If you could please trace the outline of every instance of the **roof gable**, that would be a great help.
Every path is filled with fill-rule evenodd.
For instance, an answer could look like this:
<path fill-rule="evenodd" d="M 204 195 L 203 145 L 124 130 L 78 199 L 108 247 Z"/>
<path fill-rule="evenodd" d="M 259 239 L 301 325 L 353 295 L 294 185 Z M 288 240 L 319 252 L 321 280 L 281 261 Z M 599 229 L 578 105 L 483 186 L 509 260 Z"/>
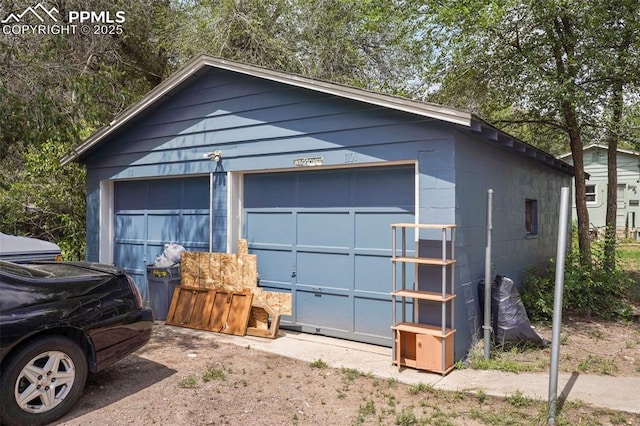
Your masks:
<path fill-rule="evenodd" d="M 213 57 L 206 55 L 200 55 L 158 85 L 140 100 L 125 110 L 107 125 L 103 127 L 77 146 L 60 161 L 62 165 L 75 161 L 80 161 L 101 144 L 107 141 L 120 130 L 131 124 L 148 112 L 170 98 L 203 75 L 212 67 L 322 93 L 433 119 L 454 125 L 474 136 L 483 138 L 503 148 L 510 149 L 527 156 L 542 164 L 572 175 L 573 168 L 562 161 L 497 129 L 471 113 L 444 106 L 397 97 L 304 77 Z"/>

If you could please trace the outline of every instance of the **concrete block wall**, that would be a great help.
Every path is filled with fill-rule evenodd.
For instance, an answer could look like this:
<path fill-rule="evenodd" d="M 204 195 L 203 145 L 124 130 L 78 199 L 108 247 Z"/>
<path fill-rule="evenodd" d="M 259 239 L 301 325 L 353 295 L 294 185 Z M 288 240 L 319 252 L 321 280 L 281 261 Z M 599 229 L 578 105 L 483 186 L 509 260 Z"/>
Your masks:
<path fill-rule="evenodd" d="M 457 242 L 457 274 L 459 302 L 456 307 L 456 325 L 459 333 L 476 340 L 482 322 L 477 289 L 479 281 L 484 278 L 485 270 L 487 191 L 493 189 L 492 269 L 491 278 L 498 274 L 510 277 L 519 286 L 527 269 L 544 267 L 555 256 L 557 235 L 560 193 L 563 186 L 571 186 L 571 176 L 555 171 L 512 151 L 502 149 L 480 141 L 469 141 L 467 135 L 461 135 L 456 141 L 456 221 L 458 225 Z M 527 235 L 525 228 L 525 199 L 537 200 L 538 235 Z"/>

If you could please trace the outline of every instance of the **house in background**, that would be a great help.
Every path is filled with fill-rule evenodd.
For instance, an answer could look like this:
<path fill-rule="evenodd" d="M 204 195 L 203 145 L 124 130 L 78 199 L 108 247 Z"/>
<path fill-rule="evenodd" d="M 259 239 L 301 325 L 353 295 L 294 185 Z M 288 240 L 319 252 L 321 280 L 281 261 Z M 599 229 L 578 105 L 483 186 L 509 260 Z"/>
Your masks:
<path fill-rule="evenodd" d="M 526 267 L 544 265 L 555 254 L 561 186 L 570 186 L 573 170 L 568 164 L 500 131 L 473 114 L 441 106 L 366 91 L 202 55 L 185 66 L 63 158 L 63 164 L 76 160 L 87 168 L 87 259 L 124 266 L 146 293 L 145 265 L 161 252 L 163 243 L 176 242 L 193 251 L 235 252 L 237 239 L 247 239 L 250 252 L 257 255 L 260 285 L 270 291 L 291 292 L 293 301 L 293 314 L 282 318 L 281 327 L 381 345 L 392 346 L 391 271 L 391 223 L 456 224 L 454 281 L 455 285 L 455 360 L 463 358 L 478 335 L 480 320 L 477 285 L 484 276 L 486 233 L 486 198 L 488 189 L 494 190 L 493 271 L 520 281 Z M 409 236 L 411 254 L 426 255 L 441 236 L 424 231 Z M 426 300 L 410 308 L 413 322 L 425 322 L 440 316 Z M 409 281 L 423 291 L 431 288 L 427 271 L 417 267 L 408 271 Z"/>
<path fill-rule="evenodd" d="M 617 207 L 616 230 L 618 237 L 640 239 L 640 192 L 640 154 L 629 150 L 617 149 Z M 607 164 L 608 146 L 592 144 L 584 147 L 584 168 L 589 177 L 586 183 L 586 196 L 591 232 L 598 236 L 603 236 L 606 223 L 607 193 L 608 181 Z M 573 164 L 570 152 L 559 157 L 568 163 Z M 573 205 L 573 219 L 577 220 L 574 198 Z"/>

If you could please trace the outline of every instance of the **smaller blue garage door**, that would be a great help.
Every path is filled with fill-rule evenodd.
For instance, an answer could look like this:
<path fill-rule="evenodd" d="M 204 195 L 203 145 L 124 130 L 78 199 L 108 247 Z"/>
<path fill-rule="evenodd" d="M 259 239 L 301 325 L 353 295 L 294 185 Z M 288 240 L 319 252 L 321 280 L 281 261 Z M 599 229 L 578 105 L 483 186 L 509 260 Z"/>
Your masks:
<path fill-rule="evenodd" d="M 251 252 L 257 255 L 261 286 L 267 290 L 291 292 L 293 299 L 293 315 L 282 319 L 283 327 L 375 344 L 391 346 L 391 223 L 414 221 L 414 165 L 406 166 L 362 168 L 245 175 L 244 184 L 244 231 Z"/>
<path fill-rule="evenodd" d="M 144 297 L 148 295 L 145 264 L 152 264 L 155 257 L 163 252 L 165 243 L 175 243 L 183 245 L 188 251 L 208 251 L 210 232 L 210 188 L 208 175 L 201 177 L 114 182 L 114 264 L 124 268 L 134 278 L 141 289 Z"/>

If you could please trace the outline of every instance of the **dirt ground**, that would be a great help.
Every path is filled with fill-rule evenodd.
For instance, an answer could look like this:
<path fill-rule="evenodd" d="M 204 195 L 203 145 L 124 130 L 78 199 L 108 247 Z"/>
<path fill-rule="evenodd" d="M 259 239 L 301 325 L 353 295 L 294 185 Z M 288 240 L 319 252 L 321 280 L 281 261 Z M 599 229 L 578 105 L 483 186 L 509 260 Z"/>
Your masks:
<path fill-rule="evenodd" d="M 560 370 L 567 372 L 578 372 L 586 374 L 596 374 L 629 377 L 640 377 L 640 323 L 604 321 L 594 321 L 587 319 L 568 316 L 563 319 L 560 340 Z M 550 348 L 542 349 L 532 349 L 512 348 L 508 350 L 492 352 L 498 367 L 505 370 L 517 372 L 530 371 L 548 371 L 550 362 Z M 552 332 L 551 325 L 534 324 L 536 333 L 551 342 Z M 470 358 L 479 357 L 483 350 L 483 342 L 481 340 Z"/>
<path fill-rule="evenodd" d="M 414 425 L 422 424 L 445 425 L 517 425 L 546 424 L 546 404 L 516 394 L 505 399 L 494 398 L 482 393 L 443 392 L 426 385 L 405 385 L 393 380 L 376 378 L 366 370 L 332 369 L 320 362 L 307 363 L 231 344 L 220 344 L 211 339 L 188 336 L 176 328 L 158 323 L 148 345 L 115 365 L 89 378 L 84 394 L 71 412 L 55 424 L 64 425 L 381 425 Z M 562 370 L 573 371 L 583 364 L 585 373 L 640 376 L 640 324 L 620 324 L 584 323 L 572 321 L 565 327 L 561 355 Z M 565 403 L 560 410 L 557 424 L 640 425 L 640 415 L 595 409 L 580 403 Z M 543 369 L 543 358 L 548 359 L 548 350 L 516 352 L 517 363 Z M 609 361 L 598 363 L 594 357 L 600 357 Z M 537 331 L 544 336 L 546 331 L 542 328 Z M 614 363 L 618 368 L 605 367 Z"/>

